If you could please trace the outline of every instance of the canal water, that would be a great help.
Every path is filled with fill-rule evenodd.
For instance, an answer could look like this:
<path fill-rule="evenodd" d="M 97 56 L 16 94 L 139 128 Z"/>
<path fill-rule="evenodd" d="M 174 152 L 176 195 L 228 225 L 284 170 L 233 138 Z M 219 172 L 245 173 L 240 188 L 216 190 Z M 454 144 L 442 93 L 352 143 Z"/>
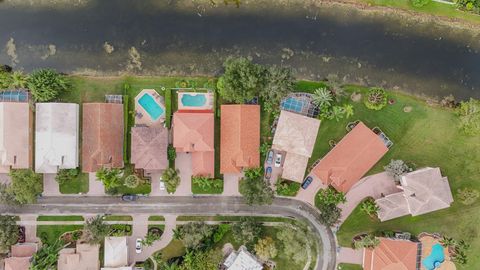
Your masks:
<path fill-rule="evenodd" d="M 98 75 L 114 75 L 128 73 L 144 75 L 215 75 L 221 73 L 223 60 L 229 56 L 246 56 L 259 63 L 291 66 L 299 78 L 316 80 L 323 79 L 330 74 L 336 74 L 346 82 L 376 85 L 434 97 L 441 97 L 452 94 L 459 99 L 471 97 L 480 98 L 480 39 L 467 31 L 454 30 L 431 23 L 417 23 L 395 17 L 383 15 L 366 15 L 353 9 L 333 7 L 285 6 L 263 6 L 256 9 L 244 7 L 222 6 L 214 8 L 207 6 L 182 6 L 171 0 L 87 0 L 83 6 L 10 4 L 8 0 L 0 2 L 0 63 L 6 63 L 27 71 L 42 67 L 51 67 L 67 73 Z M 49 0 L 25 0 L 25 2 L 44 2 Z"/>

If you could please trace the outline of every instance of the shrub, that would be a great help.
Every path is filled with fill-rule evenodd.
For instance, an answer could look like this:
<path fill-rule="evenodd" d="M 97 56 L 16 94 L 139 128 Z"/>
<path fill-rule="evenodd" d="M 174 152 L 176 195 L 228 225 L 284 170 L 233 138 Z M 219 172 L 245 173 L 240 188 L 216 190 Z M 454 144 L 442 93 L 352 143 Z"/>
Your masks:
<path fill-rule="evenodd" d="M 10 88 L 10 87 L 12 83 L 12 78 L 11 73 L 3 71 L 0 71 L 0 89 L 5 89 Z"/>
<path fill-rule="evenodd" d="M 96 172 L 96 176 L 98 180 L 102 181 L 103 185 L 104 185 L 106 190 L 113 190 L 121 186 L 122 184 L 121 171 L 117 169 L 112 168 L 110 169 L 106 168 L 102 168 Z"/>
<path fill-rule="evenodd" d="M 466 188 L 462 189 L 458 189 L 457 192 L 457 196 L 461 203 L 465 205 L 471 205 L 476 202 L 480 194 L 478 191 L 478 190 Z"/>
<path fill-rule="evenodd" d="M 162 178 L 166 186 L 166 189 L 168 193 L 174 193 L 180 182 L 179 170 L 178 169 L 176 170 L 172 168 L 169 168 L 165 170 L 162 175 Z"/>
<path fill-rule="evenodd" d="M 167 152 L 168 160 L 173 161 L 176 159 L 176 151 L 172 144 L 169 144 L 168 147 Z"/>
<path fill-rule="evenodd" d="M 55 177 L 55 180 L 59 183 L 57 184 L 62 185 L 75 179 L 79 174 L 79 170 L 77 168 L 75 169 L 60 169 Z"/>
<path fill-rule="evenodd" d="M 381 241 L 372 234 L 368 234 L 359 239 L 354 241 L 354 245 L 355 249 L 368 248 L 373 248 L 379 245 Z"/>
<path fill-rule="evenodd" d="M 223 238 L 225 234 L 231 230 L 231 225 L 227 224 L 220 224 L 216 229 L 214 235 L 213 234 L 213 239 L 214 243 L 216 243 L 220 242 Z"/>
<path fill-rule="evenodd" d="M 365 95 L 364 103 L 367 108 L 374 110 L 380 110 L 386 106 L 387 104 L 387 95 L 384 89 L 378 88 L 371 88 L 368 92 L 366 96 Z"/>
<path fill-rule="evenodd" d="M 384 170 L 398 182 L 399 181 L 400 181 L 402 175 L 409 172 L 413 171 L 413 169 L 408 166 L 403 160 L 394 160 L 392 159 L 388 165 L 384 166 Z"/>
<path fill-rule="evenodd" d="M 36 70 L 29 76 L 28 80 L 27 85 L 33 97 L 36 102 L 45 102 L 50 101 L 56 98 L 60 93 L 65 91 L 68 89 L 69 85 L 65 77 L 53 70 L 49 69 L 39 69 L 41 70 Z"/>
<path fill-rule="evenodd" d="M 124 185 L 129 188 L 137 188 L 140 183 L 140 178 L 133 174 L 128 176 L 125 179 Z"/>
<path fill-rule="evenodd" d="M 471 98 L 469 101 L 461 102 L 456 112 L 460 119 L 461 124 L 460 127 L 463 132 L 468 135 L 475 135 L 480 134 L 480 100 L 478 100 Z"/>
<path fill-rule="evenodd" d="M 283 179 L 278 179 L 275 185 L 277 194 L 283 196 L 295 196 L 299 190 L 300 188 L 300 183 Z"/>
<path fill-rule="evenodd" d="M 432 1 L 430 0 L 411 0 L 412 5 L 415 7 L 422 7 L 430 3 Z"/>
<path fill-rule="evenodd" d="M 379 210 L 379 208 L 378 206 L 372 198 L 368 198 L 362 202 L 360 206 L 360 210 L 364 212 L 370 216 L 373 217 L 376 215 Z"/>

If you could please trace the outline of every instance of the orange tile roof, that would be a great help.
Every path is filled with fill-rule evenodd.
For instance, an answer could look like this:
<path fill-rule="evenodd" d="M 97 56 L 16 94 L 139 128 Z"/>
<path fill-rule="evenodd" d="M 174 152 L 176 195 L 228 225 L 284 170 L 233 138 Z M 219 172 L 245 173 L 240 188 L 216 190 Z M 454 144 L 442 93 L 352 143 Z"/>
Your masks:
<path fill-rule="evenodd" d="M 11 245 L 11 257 L 5 259 L 5 270 L 28 270 L 30 266 L 30 260 L 32 256 L 36 253 L 37 249 L 37 244 L 33 243 L 26 243 L 22 244 Z"/>
<path fill-rule="evenodd" d="M 205 113 L 175 112 L 173 119 L 173 145 L 176 149 L 177 152 L 187 152 L 192 153 L 192 174 L 197 175 L 214 176 L 214 117 L 213 113 Z"/>
<path fill-rule="evenodd" d="M 82 158 L 82 172 L 95 172 L 103 166 L 107 167 L 120 168 L 124 167 L 123 160 L 124 120 L 123 109 L 123 104 L 103 103 L 83 103 Z"/>
<path fill-rule="evenodd" d="M 385 238 L 379 238 L 380 244 L 373 249 L 364 249 L 364 253 L 363 266 L 364 270 L 417 270 L 417 254 L 419 247 L 419 243 L 406 240 L 391 239 Z"/>
<path fill-rule="evenodd" d="M 324 156 L 312 171 L 326 185 L 331 185 L 339 191 L 346 192 L 359 180 L 381 159 L 388 149 L 380 138 L 371 130 L 360 121 L 326 156 Z"/>
<path fill-rule="evenodd" d="M 244 168 L 258 167 L 260 163 L 259 149 L 260 145 L 260 105 L 221 105 L 221 124 L 220 173 L 239 173 Z"/>

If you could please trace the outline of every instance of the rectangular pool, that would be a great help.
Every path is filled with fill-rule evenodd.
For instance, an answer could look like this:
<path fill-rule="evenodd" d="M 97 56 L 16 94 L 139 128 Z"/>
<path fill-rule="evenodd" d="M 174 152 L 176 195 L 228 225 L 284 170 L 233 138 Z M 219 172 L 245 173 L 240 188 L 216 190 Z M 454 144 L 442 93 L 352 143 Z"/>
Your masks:
<path fill-rule="evenodd" d="M 146 93 L 138 100 L 138 102 L 141 106 L 150 116 L 154 121 L 164 114 L 164 110 L 155 100 L 150 94 Z"/>

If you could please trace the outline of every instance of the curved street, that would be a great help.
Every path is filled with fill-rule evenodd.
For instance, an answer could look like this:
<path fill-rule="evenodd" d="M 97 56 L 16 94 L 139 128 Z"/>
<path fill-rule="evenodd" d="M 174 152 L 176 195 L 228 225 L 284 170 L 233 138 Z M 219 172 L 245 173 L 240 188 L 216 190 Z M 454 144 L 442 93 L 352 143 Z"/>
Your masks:
<path fill-rule="evenodd" d="M 40 198 L 37 204 L 17 206 L 0 205 L 1 213 L 14 215 L 25 214 L 52 215 L 60 215 L 109 214 L 115 215 L 128 214 L 140 214 L 163 215 L 171 214 L 176 215 L 242 215 L 275 216 L 289 217 L 308 221 L 310 225 L 322 242 L 317 245 L 322 248 L 318 254 L 316 270 L 334 270 L 336 262 L 336 244 L 333 232 L 318 221 L 319 211 L 306 203 L 297 200 L 285 198 L 275 198 L 272 205 L 254 206 L 247 205 L 241 197 L 210 196 L 180 197 L 144 197 L 135 202 L 124 202 L 118 197 L 78 197 L 46 197 Z"/>

